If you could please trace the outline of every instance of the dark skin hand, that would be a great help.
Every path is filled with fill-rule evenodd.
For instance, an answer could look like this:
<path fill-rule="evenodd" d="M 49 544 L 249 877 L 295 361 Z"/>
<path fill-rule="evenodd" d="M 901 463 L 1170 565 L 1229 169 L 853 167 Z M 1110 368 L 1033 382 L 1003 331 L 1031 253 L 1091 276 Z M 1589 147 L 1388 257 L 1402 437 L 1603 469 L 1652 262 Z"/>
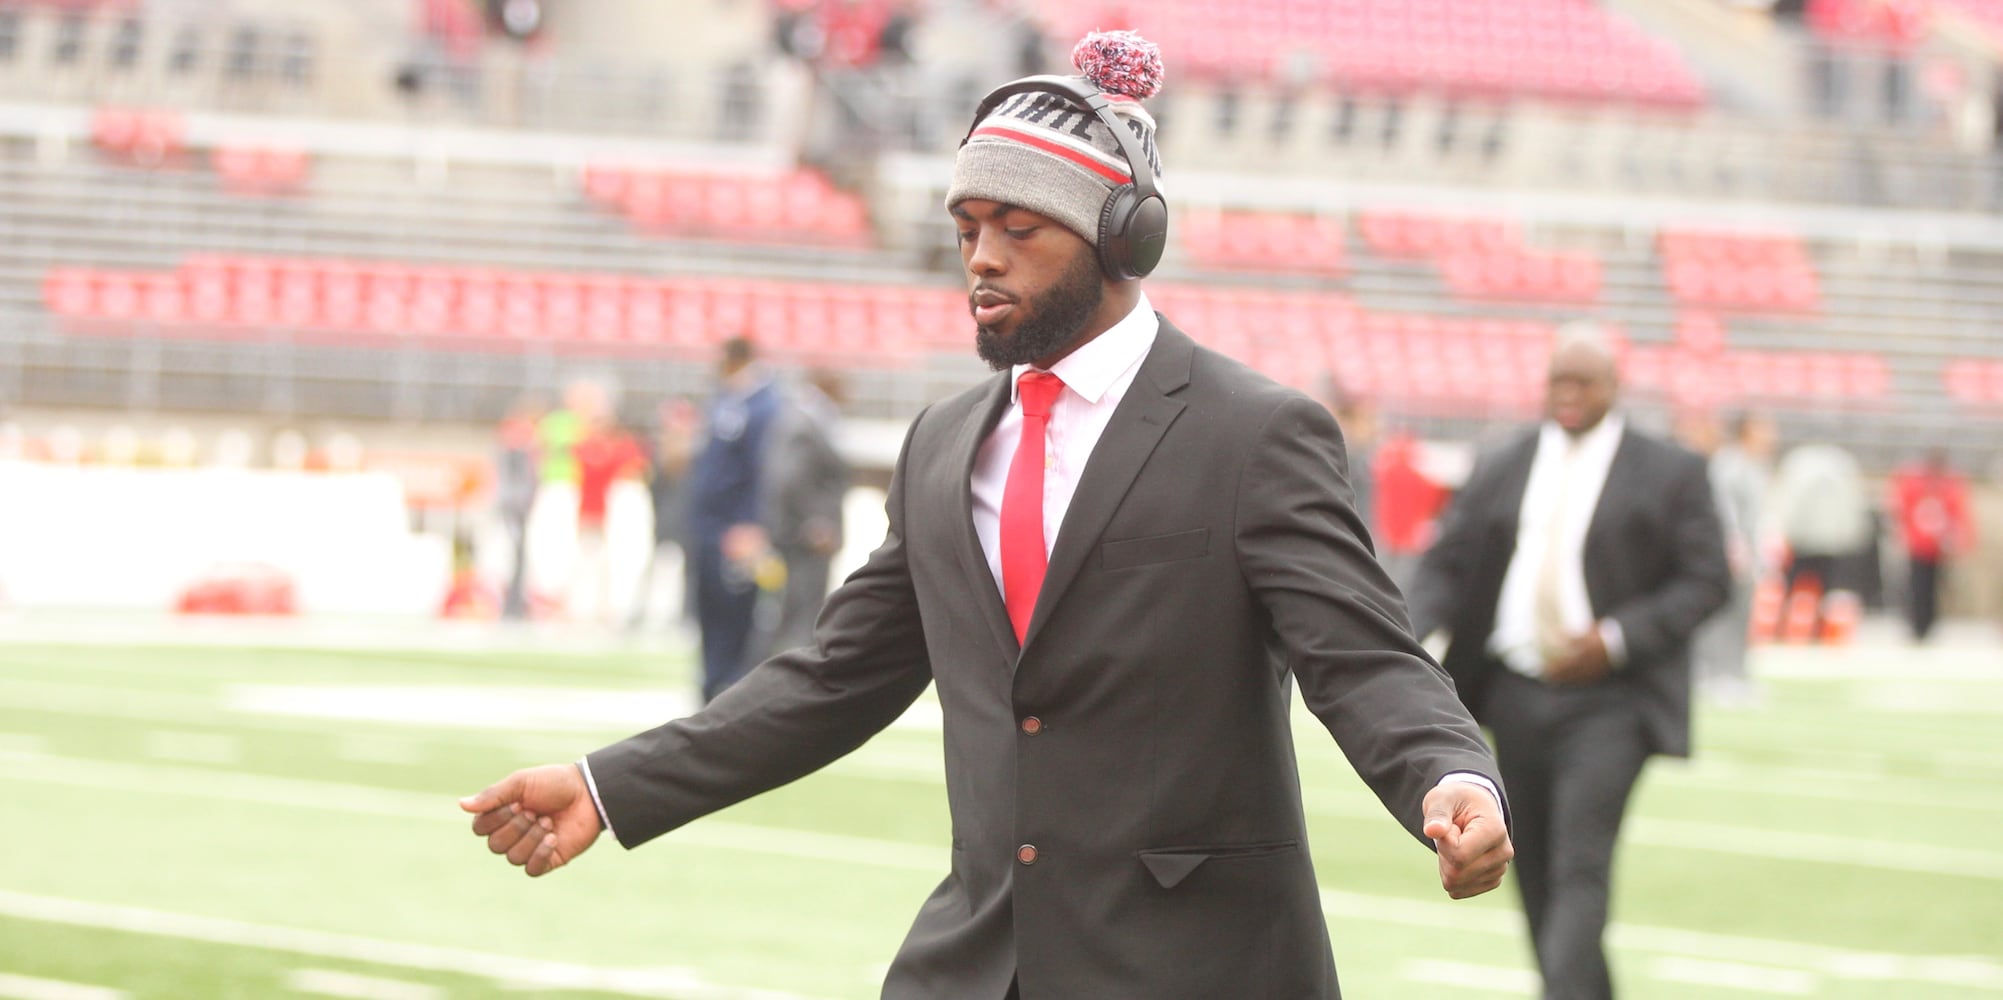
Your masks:
<path fill-rule="evenodd" d="M 550 765 L 518 771 L 480 793 L 460 799 L 461 809 L 475 816 L 471 827 L 475 835 L 486 838 L 489 849 L 535 877 L 557 869 L 589 848 L 603 830 L 600 819 L 581 774 L 574 765 Z"/>
<path fill-rule="evenodd" d="M 1556 684 L 1585 684 L 1595 682 L 1605 677 L 1611 669 L 1609 653 L 1598 629 L 1593 629 L 1571 639 L 1562 654 L 1545 663 L 1544 676 L 1545 681 Z"/>
<path fill-rule="evenodd" d="M 1435 842 L 1442 887 L 1453 899 L 1461 899 L 1485 893 L 1500 885 L 1514 852 L 1497 801 L 1487 790 L 1468 782 L 1452 781 L 1439 785 L 1427 794 L 1423 804 L 1425 820 L 1421 831 Z"/>

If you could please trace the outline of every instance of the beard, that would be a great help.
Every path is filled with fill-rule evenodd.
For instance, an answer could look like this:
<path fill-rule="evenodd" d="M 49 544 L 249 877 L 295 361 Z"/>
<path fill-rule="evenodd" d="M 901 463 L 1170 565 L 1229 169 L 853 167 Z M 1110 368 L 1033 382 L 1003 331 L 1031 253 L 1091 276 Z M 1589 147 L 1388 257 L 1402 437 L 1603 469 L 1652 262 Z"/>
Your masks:
<path fill-rule="evenodd" d="M 1088 250 L 1079 254 L 1055 284 L 1036 297 L 1033 308 L 1027 298 L 1016 305 L 1017 321 L 1014 332 L 1005 334 L 991 326 L 977 325 L 976 353 L 997 372 L 1019 364 L 1028 364 L 1068 347 L 1100 307 L 1105 293 L 1096 255 Z"/>

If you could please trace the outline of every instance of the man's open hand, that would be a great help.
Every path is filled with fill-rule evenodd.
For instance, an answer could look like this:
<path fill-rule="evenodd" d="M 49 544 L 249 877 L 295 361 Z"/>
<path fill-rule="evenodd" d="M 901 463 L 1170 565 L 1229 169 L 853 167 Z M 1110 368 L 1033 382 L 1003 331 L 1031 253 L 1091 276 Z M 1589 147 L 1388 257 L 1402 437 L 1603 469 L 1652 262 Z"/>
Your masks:
<path fill-rule="evenodd" d="M 544 766 L 518 771 L 480 793 L 459 800 L 460 808 L 475 815 L 472 826 L 474 834 L 485 837 L 492 852 L 505 855 L 511 864 L 524 867 L 529 876 L 540 876 L 565 864 L 593 845 L 601 830 L 601 820 L 581 774 L 573 764 Z"/>
<path fill-rule="evenodd" d="M 1436 843 L 1442 887 L 1454 899 L 1468 898 L 1498 887 L 1514 854 L 1497 800 L 1484 788 L 1468 782 L 1448 781 L 1430 791 L 1424 801 L 1425 821 L 1421 831 Z"/>

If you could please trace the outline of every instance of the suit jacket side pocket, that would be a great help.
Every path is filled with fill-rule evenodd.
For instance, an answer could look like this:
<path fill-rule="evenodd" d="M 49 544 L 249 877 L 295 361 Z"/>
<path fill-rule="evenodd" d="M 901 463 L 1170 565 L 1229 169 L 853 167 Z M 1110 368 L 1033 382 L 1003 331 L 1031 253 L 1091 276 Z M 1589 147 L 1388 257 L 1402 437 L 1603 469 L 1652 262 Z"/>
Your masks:
<path fill-rule="evenodd" d="M 1100 564 L 1102 569 L 1109 571 L 1165 562 L 1197 558 L 1207 554 L 1209 535 L 1207 527 L 1173 533 L 1132 539 L 1108 541 L 1100 545 Z"/>

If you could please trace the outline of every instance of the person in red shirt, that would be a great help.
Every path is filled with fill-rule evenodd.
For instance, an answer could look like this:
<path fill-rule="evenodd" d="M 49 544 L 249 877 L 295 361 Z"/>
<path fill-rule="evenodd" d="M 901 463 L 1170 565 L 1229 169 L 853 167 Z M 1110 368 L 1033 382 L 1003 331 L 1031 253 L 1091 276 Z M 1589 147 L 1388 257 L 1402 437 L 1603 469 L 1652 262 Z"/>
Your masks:
<path fill-rule="evenodd" d="M 1921 464 L 1900 469 L 1892 478 L 1892 502 L 1909 565 L 1908 619 L 1915 642 L 1927 639 L 1937 615 L 1941 565 L 1949 558 L 1972 547 L 1973 537 L 1965 480 L 1949 466 L 1945 452 L 1935 449 Z"/>
<path fill-rule="evenodd" d="M 615 621 L 617 612 L 610 555 L 605 527 L 609 493 L 617 481 L 644 477 L 648 458 L 636 439 L 609 418 L 600 418 L 573 450 L 578 467 L 578 549 L 571 589 L 573 613 L 580 616 L 591 614 L 604 621 Z M 588 604 L 580 599 L 588 589 L 596 599 Z"/>
<path fill-rule="evenodd" d="M 1432 542 L 1438 516 L 1449 494 L 1419 467 L 1419 441 L 1403 432 L 1391 435 L 1380 443 L 1371 459 L 1374 484 L 1375 540 L 1380 560 L 1401 589 L 1410 586 L 1416 574 L 1419 559 Z"/>

